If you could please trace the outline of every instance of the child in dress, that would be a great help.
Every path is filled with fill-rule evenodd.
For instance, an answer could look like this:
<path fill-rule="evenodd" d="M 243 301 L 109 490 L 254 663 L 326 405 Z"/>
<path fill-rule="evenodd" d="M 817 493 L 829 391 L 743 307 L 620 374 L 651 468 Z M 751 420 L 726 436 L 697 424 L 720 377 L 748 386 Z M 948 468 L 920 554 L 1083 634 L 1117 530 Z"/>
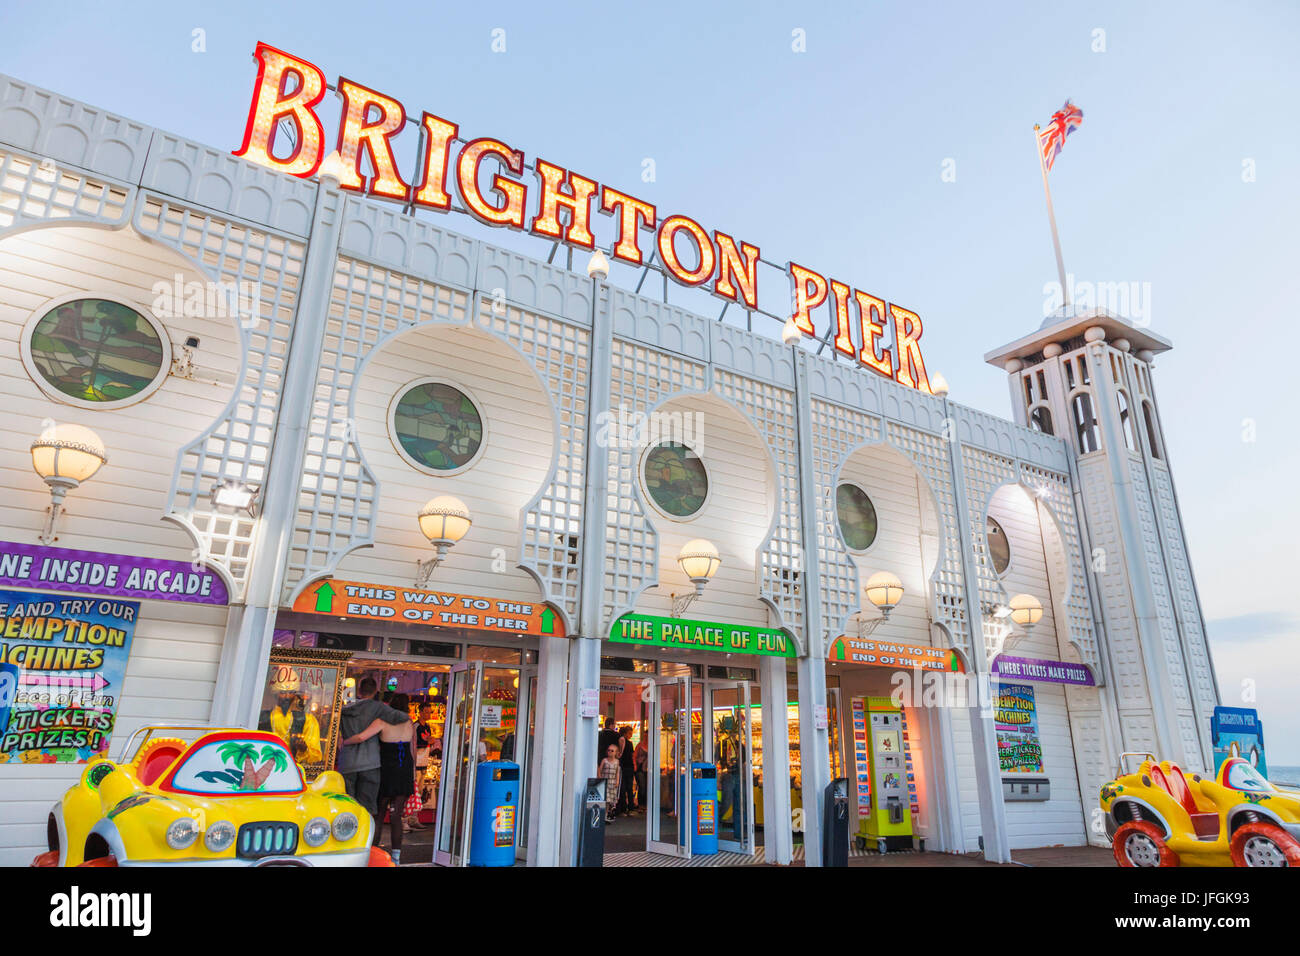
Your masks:
<path fill-rule="evenodd" d="M 621 769 L 619 761 L 619 748 L 611 743 L 606 749 L 606 755 L 600 764 L 598 774 L 606 781 L 606 823 L 612 823 L 619 797 L 621 781 Z"/>

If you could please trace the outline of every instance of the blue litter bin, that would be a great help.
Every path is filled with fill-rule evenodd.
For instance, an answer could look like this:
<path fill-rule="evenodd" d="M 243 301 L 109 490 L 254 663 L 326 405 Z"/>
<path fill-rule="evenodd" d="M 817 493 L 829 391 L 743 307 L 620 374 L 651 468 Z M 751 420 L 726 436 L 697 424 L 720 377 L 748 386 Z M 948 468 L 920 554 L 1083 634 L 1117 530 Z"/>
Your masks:
<path fill-rule="evenodd" d="M 717 781 L 715 764 L 696 761 L 690 765 L 692 771 L 690 784 L 691 804 L 689 819 L 691 823 L 691 855 L 713 855 L 719 852 L 717 829 Z"/>
<path fill-rule="evenodd" d="M 469 866 L 512 866 L 515 861 L 515 841 L 516 821 L 519 798 L 520 769 L 517 763 L 501 761 L 487 761 L 477 764 L 470 843 Z"/>

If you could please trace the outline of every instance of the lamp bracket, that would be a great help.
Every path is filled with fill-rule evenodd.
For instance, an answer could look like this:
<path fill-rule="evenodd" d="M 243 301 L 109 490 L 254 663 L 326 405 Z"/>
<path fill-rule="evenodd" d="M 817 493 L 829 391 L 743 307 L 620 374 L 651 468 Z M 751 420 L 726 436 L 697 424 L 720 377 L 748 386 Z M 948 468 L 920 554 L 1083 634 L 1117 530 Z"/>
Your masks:
<path fill-rule="evenodd" d="M 703 582 L 695 582 L 694 591 L 679 595 L 675 593 L 671 594 L 672 606 L 671 617 L 680 618 L 685 612 L 703 593 Z"/>

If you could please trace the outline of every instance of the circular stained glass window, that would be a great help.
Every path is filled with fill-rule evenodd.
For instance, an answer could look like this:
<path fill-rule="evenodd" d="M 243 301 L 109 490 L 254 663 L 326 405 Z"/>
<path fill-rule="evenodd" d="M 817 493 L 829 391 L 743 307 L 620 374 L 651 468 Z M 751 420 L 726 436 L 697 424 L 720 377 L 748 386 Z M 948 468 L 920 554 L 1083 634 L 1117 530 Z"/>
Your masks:
<path fill-rule="evenodd" d="M 839 526 L 847 547 L 854 551 L 866 551 L 874 541 L 878 530 L 877 517 L 873 504 L 865 492 L 858 485 L 846 483 L 838 486 L 836 496 L 836 504 Z"/>
<path fill-rule="evenodd" d="M 989 555 L 996 574 L 1001 575 L 1006 571 L 1010 563 L 1010 549 L 1008 539 L 1003 529 L 995 519 L 987 518 L 986 535 Z"/>
<path fill-rule="evenodd" d="M 667 515 L 676 518 L 691 517 L 700 511 L 708 495 L 709 481 L 703 462 L 688 446 L 674 442 L 664 442 L 650 449 L 645 458 L 643 468 L 644 485 L 654 504 Z"/>
<path fill-rule="evenodd" d="M 392 430 L 399 448 L 412 463 L 419 467 L 441 473 L 452 472 L 465 468 L 475 460 L 483 446 L 484 428 L 482 417 L 474 402 L 462 390 L 444 382 L 426 381 L 407 388 L 394 406 Z"/>
<path fill-rule="evenodd" d="M 136 401 L 161 384 L 170 367 L 170 345 L 153 321 L 131 307 L 108 299 L 86 298 L 64 302 L 50 309 L 32 326 L 25 344 L 33 367 L 44 389 L 79 404 L 95 406 Z"/>

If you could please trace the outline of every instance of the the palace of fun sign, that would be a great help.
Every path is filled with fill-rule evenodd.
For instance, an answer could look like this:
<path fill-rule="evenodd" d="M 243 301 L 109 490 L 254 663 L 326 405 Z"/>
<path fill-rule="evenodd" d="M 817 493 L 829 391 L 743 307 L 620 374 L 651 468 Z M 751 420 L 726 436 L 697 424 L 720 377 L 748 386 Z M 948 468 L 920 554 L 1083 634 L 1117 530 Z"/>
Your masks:
<path fill-rule="evenodd" d="M 617 236 L 612 258 L 641 267 L 653 249 L 669 276 L 684 286 L 698 287 L 751 310 L 758 308 L 759 247 L 717 230 L 709 231 L 686 215 L 661 216 L 655 205 L 537 157 L 534 164 L 535 183 L 524 177 L 525 153 L 492 136 L 463 140 L 457 123 L 423 111 L 418 136 L 404 136 L 416 149 L 415 174 L 408 183 L 399 168 L 393 143 L 403 137 L 408 115 L 402 102 L 341 76 L 336 86 L 342 102 L 338 133 L 328 137 L 317 111 L 328 87 L 324 73 L 312 63 L 260 42 L 255 49 L 258 73 L 242 144 L 233 155 L 305 179 L 320 174 L 331 144 L 336 144 L 337 158 L 332 157 L 327 171 L 347 190 L 443 212 L 453 209 L 453 191 L 468 214 L 487 225 L 513 229 L 588 250 L 594 250 L 593 215 L 612 217 Z M 920 345 L 923 324 L 916 313 L 789 260 L 785 269 L 791 283 L 792 321 L 803 336 L 817 337 L 812 311 L 826 303 L 834 325 L 833 348 L 876 373 L 923 392 L 931 392 Z M 276 156 L 276 135 L 282 122 L 296 129 L 288 155 Z"/>

